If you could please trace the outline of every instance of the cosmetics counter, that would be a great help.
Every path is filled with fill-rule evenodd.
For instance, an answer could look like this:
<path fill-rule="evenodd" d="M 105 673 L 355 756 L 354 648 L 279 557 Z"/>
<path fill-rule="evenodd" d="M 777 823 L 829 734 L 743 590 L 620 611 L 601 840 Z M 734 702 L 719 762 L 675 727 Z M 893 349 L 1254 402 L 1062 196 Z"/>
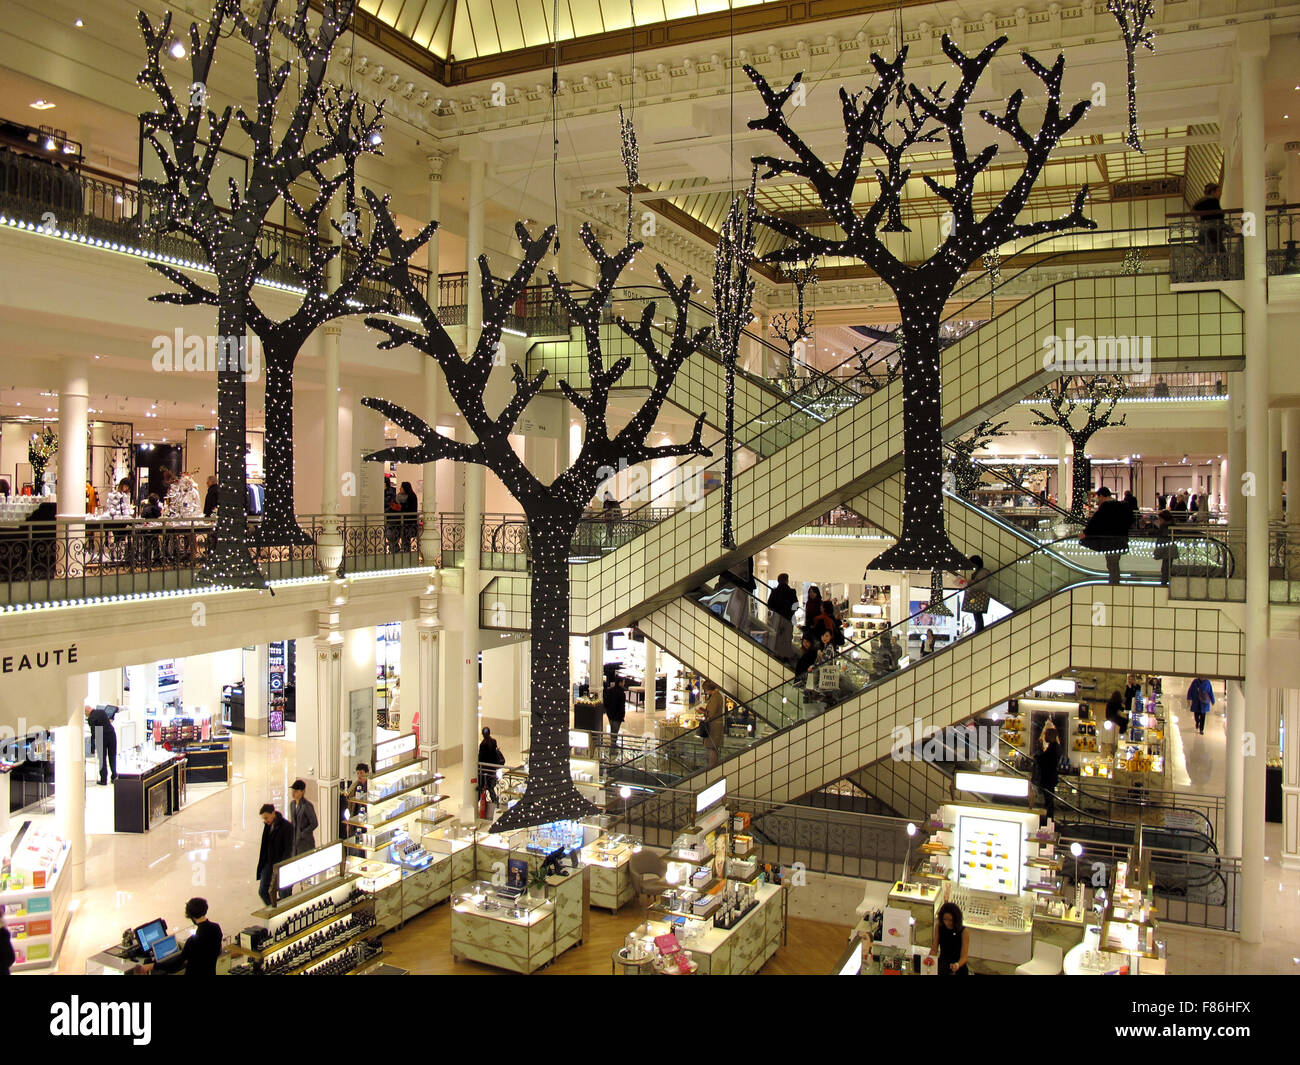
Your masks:
<path fill-rule="evenodd" d="M 421 755 L 415 733 L 408 733 L 376 744 L 367 792 L 354 798 L 346 820 L 350 835 L 343 842 L 346 851 L 348 871 L 361 879 L 360 889 L 374 897 L 376 926 L 384 932 L 450 897 L 452 886 L 451 852 L 426 846 L 427 836 L 452 818 L 438 810 L 447 797 L 437 790 L 444 777 L 432 769 L 432 756 Z"/>
<path fill-rule="evenodd" d="M 50 833 L 34 827 L 32 821 L 25 821 L 12 832 L 0 837 L 0 912 L 9 931 L 15 956 L 12 972 L 20 972 L 53 967 L 57 962 L 69 919 L 67 899 L 70 892 L 67 878 L 62 875 L 71 847 L 70 843 Z"/>
<path fill-rule="evenodd" d="M 1082 940 L 1089 912 L 1082 884 L 1067 895 L 1062 883 L 1062 865 L 1067 858 L 1060 853 L 1054 828 L 1040 829 L 1038 814 L 1020 808 L 944 805 L 924 827 L 930 836 L 919 846 L 920 861 L 915 871 L 908 870 L 908 880 L 893 885 L 883 915 L 881 946 L 906 953 L 912 946 L 929 950 L 939 907 L 951 900 L 962 909 L 964 925 L 971 930 L 970 958 L 981 972 L 1009 973 L 1033 956 L 1035 942 L 1046 941 L 1068 950 Z M 880 971 L 894 971 L 898 967 L 885 964 Z M 892 955 L 876 962 L 900 961 Z M 867 939 L 870 930 L 859 927 Z M 863 971 L 876 971 L 870 964 Z"/>
<path fill-rule="evenodd" d="M 252 917 L 259 923 L 243 928 L 230 952 L 236 959 L 231 975 L 356 975 L 373 966 L 382 954 L 377 937 L 382 930 L 378 925 L 377 894 L 364 888 L 365 878 L 349 869 L 343 844 L 337 841 L 278 864 L 274 874 L 279 898 L 275 905 L 254 911 Z"/>
<path fill-rule="evenodd" d="M 516 973 L 531 973 L 557 958 L 556 903 L 553 898 L 536 896 L 515 888 L 477 881 L 455 897 L 452 904 L 451 950 L 454 961 L 468 959 Z"/>

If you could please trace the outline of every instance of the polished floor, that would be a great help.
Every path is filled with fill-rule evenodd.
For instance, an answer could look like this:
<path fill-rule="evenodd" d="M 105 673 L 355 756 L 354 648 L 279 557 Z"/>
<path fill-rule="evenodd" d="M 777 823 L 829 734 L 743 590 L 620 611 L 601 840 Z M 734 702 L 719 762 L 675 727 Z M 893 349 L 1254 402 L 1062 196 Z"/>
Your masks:
<path fill-rule="evenodd" d="M 86 958 L 119 940 L 123 930 L 163 915 L 171 927 L 182 926 L 184 900 L 198 894 L 209 898 L 213 917 L 230 936 L 251 922 L 250 912 L 259 906 L 254 878 L 261 827 L 256 810 L 269 800 L 283 810 L 288 800 L 288 785 L 300 771 L 293 742 L 238 736 L 234 742 L 235 781 L 227 788 L 197 799 L 147 835 L 117 835 L 94 832 L 87 837 L 86 889 L 73 898 L 75 910 L 58 964 L 58 972 L 83 973 Z M 1244 945 L 1234 937 L 1164 926 L 1174 972 L 1191 974 L 1300 973 L 1300 928 L 1294 918 L 1300 903 L 1300 873 L 1279 868 L 1280 826 L 1267 826 L 1265 943 Z M 787 944 L 765 968 L 764 973 L 826 973 L 846 943 L 850 905 L 858 884 L 844 883 L 836 896 L 824 890 L 825 906 L 809 898 L 792 905 Z M 444 904 L 385 937 L 390 962 L 415 972 L 494 972 L 470 962 L 453 965 L 450 955 L 449 910 Z M 638 911 L 630 905 L 619 916 L 593 911 L 589 942 L 563 955 L 545 972 L 602 974 L 610 972 L 610 953 L 639 921 Z M 1180 736 L 1194 792 L 1222 791 L 1226 727 L 1221 713 L 1210 717 L 1205 736 L 1198 736 L 1187 721 Z M 110 791 L 88 783 L 89 825 L 103 827 L 102 803 Z M 443 790 L 455 796 L 461 778 L 458 767 L 451 767 Z M 507 737 L 501 743 L 510 762 L 517 760 L 518 742 Z"/>

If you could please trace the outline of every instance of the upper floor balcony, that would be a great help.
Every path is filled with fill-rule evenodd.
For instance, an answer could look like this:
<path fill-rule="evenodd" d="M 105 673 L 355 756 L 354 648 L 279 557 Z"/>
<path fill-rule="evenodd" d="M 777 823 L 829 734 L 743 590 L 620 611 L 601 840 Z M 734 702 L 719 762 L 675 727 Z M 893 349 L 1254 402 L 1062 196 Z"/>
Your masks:
<path fill-rule="evenodd" d="M 1187 283 L 1244 280 L 1244 241 L 1261 232 L 1257 223 L 1252 233 L 1242 210 L 1224 210 L 1221 217 L 1213 218 L 1189 213 L 1169 216 L 1168 235 L 1171 283 Z M 1286 204 L 1267 208 L 1262 227 L 1262 234 L 1266 242 L 1267 273 L 1271 276 L 1300 274 L 1300 205 Z"/>

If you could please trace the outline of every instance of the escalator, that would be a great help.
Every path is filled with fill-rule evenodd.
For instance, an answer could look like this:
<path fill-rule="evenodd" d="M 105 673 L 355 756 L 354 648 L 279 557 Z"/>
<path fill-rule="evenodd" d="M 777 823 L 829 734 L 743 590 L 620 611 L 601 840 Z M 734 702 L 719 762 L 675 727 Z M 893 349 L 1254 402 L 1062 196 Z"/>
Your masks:
<path fill-rule="evenodd" d="M 721 473 L 721 458 L 705 466 L 684 464 L 654 481 L 647 505 L 673 513 L 596 560 L 571 565 L 573 632 L 586 633 L 628 625 L 829 510 L 887 484 L 902 470 L 902 385 L 897 382 L 866 395 L 829 418 L 790 396 L 739 427 L 736 440 L 760 459 L 736 477 L 734 491 L 736 550 L 723 550 L 715 535 L 721 524 L 721 493 L 708 494 L 697 505 L 685 506 L 706 476 Z M 1114 318 L 1096 314 L 1096 306 L 1141 300 L 1156 334 L 1151 366 L 1157 370 L 1240 369 L 1241 311 L 1220 293 L 1173 293 L 1164 275 L 1062 280 L 1024 300 L 947 348 L 942 355 L 944 436 L 951 439 L 1038 389 L 1056 374 L 1042 366 L 1042 336 L 1072 327 L 1078 333 L 1104 334 L 1116 327 Z M 527 577 L 499 577 L 482 593 L 482 624 L 488 628 L 529 628 Z M 1188 319 L 1203 332 L 1189 336 Z M 986 558 L 1004 559 L 1019 555 L 990 553 Z"/>
<path fill-rule="evenodd" d="M 866 643 L 850 644 L 830 664 L 838 675 L 833 689 L 823 691 L 821 674 L 787 681 L 748 701 L 747 708 L 764 726 L 724 740 L 721 767 L 710 771 L 703 741 L 693 735 L 681 736 L 616 768 L 614 778 L 642 785 L 699 789 L 725 774 L 732 792 L 775 802 L 789 802 L 888 757 L 899 729 L 912 729 L 917 718 L 927 730 L 957 725 L 1071 668 L 1242 676 L 1245 645 L 1241 631 L 1223 611 L 1171 603 L 1168 592 L 1129 570 L 1121 586 L 1109 586 L 1049 546 L 994 571 L 994 577 L 1007 592 L 1010 615 L 893 672 L 879 670 Z M 893 635 L 907 636 L 907 620 L 893 627 Z"/>

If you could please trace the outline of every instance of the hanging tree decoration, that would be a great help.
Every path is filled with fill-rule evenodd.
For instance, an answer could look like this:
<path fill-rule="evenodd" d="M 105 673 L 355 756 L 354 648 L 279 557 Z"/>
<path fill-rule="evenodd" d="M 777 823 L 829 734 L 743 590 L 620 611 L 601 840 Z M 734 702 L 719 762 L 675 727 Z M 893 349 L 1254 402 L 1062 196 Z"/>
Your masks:
<path fill-rule="evenodd" d="M 1132 247 L 1125 252 L 1120 265 L 1120 275 L 1135 276 L 1140 273 L 1142 261 L 1142 250 L 1138 247 Z"/>
<path fill-rule="evenodd" d="M 325 322 L 352 315 L 388 312 L 392 303 L 387 293 L 365 283 L 379 276 L 376 264 L 382 248 L 375 231 L 364 243 L 360 236 L 360 213 L 353 194 L 356 162 L 361 154 L 381 154 L 382 107 L 369 111 L 357 95 L 335 87 L 322 94 L 317 139 L 335 149 L 341 167 L 329 174 L 325 162 L 314 163 L 310 175 L 314 180 L 313 196 L 302 205 L 289 187 L 278 189 L 303 228 L 304 261 L 287 258 L 282 265 L 305 291 L 293 313 L 276 321 L 264 312 L 249 288 L 244 309 L 248 326 L 261 341 L 265 373 L 265 506 L 253 539 L 260 545 L 308 545 L 314 538 L 297 523 L 294 498 L 293 371 L 298 356 L 310 335 Z M 151 300 L 163 303 L 220 305 L 218 293 L 169 265 L 149 264 L 180 287 L 180 291 L 152 296 Z M 331 291 L 329 283 L 330 264 L 342 254 L 341 282 Z M 257 277 L 261 280 L 276 263 L 276 257 L 258 255 Z M 329 239 L 330 228 L 339 235 L 339 242 Z M 286 292 L 277 287 L 276 299 L 283 300 Z M 337 218 L 329 215 L 339 207 Z"/>
<path fill-rule="evenodd" d="M 52 428 L 46 424 L 39 433 L 33 434 L 28 444 L 28 459 L 33 471 L 32 493 L 36 496 L 42 495 L 45 487 L 45 473 L 49 462 L 58 451 L 58 439 Z"/>
<path fill-rule="evenodd" d="M 930 600 L 923 608 L 924 613 L 936 616 L 945 617 L 952 617 L 952 611 L 944 602 L 945 592 L 943 580 L 943 571 L 939 569 L 931 570 L 931 589 Z"/>
<path fill-rule="evenodd" d="M 1141 45 L 1149 51 L 1154 51 L 1155 30 L 1146 29 L 1146 21 L 1154 15 L 1155 0 L 1107 0 L 1107 10 L 1117 19 L 1123 38 L 1126 52 L 1128 128 L 1126 142 L 1129 147 L 1143 153 L 1137 122 L 1136 79 L 1136 49 Z"/>
<path fill-rule="evenodd" d="M 816 313 L 806 308 L 807 290 L 817 284 L 816 263 L 814 259 L 802 264 L 792 264 L 783 272 L 792 283 L 797 307 L 793 312 L 782 312 L 773 316 L 770 323 L 770 331 L 785 344 L 787 351 L 786 378 L 788 391 L 792 394 L 796 391 L 797 365 L 804 360 L 808 341 L 812 338 Z"/>
<path fill-rule="evenodd" d="M 626 243 L 632 243 L 633 236 L 634 202 L 633 198 L 639 181 L 639 151 L 632 117 L 624 115 L 623 107 L 619 104 L 620 148 L 621 156 L 626 175 L 627 185 L 627 216 Z"/>
<path fill-rule="evenodd" d="M 955 484 L 955 494 L 968 501 L 972 501 L 982 472 L 974 459 L 974 452 L 987 448 L 993 439 L 1008 435 L 1004 430 L 1008 422 L 1004 420 L 995 424 L 988 419 L 976 425 L 968 434 L 948 445 L 951 453 L 948 462 L 948 469 L 952 473 Z"/>
<path fill-rule="evenodd" d="M 1073 469 L 1070 514 L 1074 522 L 1084 521 L 1084 508 L 1091 486 L 1091 465 L 1085 451 L 1090 440 L 1102 428 L 1123 426 L 1127 416 L 1113 417 L 1117 404 L 1129 390 L 1123 375 L 1095 375 L 1097 376 L 1062 377 L 1038 392 L 1033 398 L 1048 404 L 1051 414 L 1036 409 L 1031 412 L 1036 419 L 1035 425 L 1061 428 L 1071 440 Z M 1083 426 L 1075 426 L 1072 416 L 1079 407 L 1088 413 Z M 1083 400 L 1075 400 L 1070 393 L 1080 387 L 1084 392 Z"/>
<path fill-rule="evenodd" d="M 733 495 L 735 432 L 735 375 L 741 334 L 752 317 L 752 302 L 755 283 L 750 271 L 755 249 L 755 236 L 757 165 L 751 169 L 751 179 L 745 196 L 734 198 L 720 232 L 716 250 L 713 287 L 717 340 L 726 370 L 725 397 L 722 547 L 728 551 L 736 547 L 733 523 Z"/>
<path fill-rule="evenodd" d="M 179 94 L 171 88 L 162 57 L 172 40 L 170 12 L 156 28 L 144 12 L 137 14 L 146 49 L 146 65 L 137 80 L 157 96 L 157 109 L 141 115 L 142 132 L 163 170 L 163 181 L 143 180 L 140 185 L 151 209 L 150 226 L 156 234 L 181 233 L 202 247 L 215 280 L 219 358 L 217 370 L 217 473 L 219 484 L 216 526 L 196 579 L 203 584 L 265 588 L 266 582 L 250 554 L 245 514 L 247 479 L 245 456 L 247 417 L 246 378 L 253 370 L 247 339 L 249 291 L 271 260 L 259 251 L 260 230 L 277 199 L 301 177 L 339 157 L 339 146 L 329 140 L 308 150 L 305 143 L 322 100 L 321 91 L 331 51 L 352 16 L 356 0 L 324 0 L 319 26 L 313 31 L 307 23 L 311 0 L 296 0 L 282 19 L 280 0 L 261 0 L 251 17 L 238 0 L 218 0 L 205 30 L 190 25 L 190 77 Z M 228 106 L 219 114 L 210 107 L 209 82 L 218 42 L 236 33 L 252 48 L 257 104 L 252 112 Z M 214 189 L 223 141 L 233 119 L 245 135 L 250 164 L 242 187 L 232 178 L 223 190 Z M 300 79 L 285 122 L 277 120 L 277 109 L 295 65 Z M 272 51 L 277 36 L 286 44 L 293 61 L 275 62 Z"/>
<path fill-rule="evenodd" d="M 978 257 L 1014 240 L 1097 225 L 1082 214 L 1088 187 L 1082 186 L 1069 213 L 1056 219 L 1017 223 L 1053 149 L 1086 114 L 1090 101 L 1080 101 L 1063 114 L 1060 101 L 1066 60 L 1060 54 L 1050 68 L 1023 52 L 1022 61 L 1047 90 L 1039 129 L 1030 133 L 1021 120 L 1024 91 L 1013 92 L 1000 116 L 981 109 L 980 119 L 1006 134 L 1025 153 L 1021 172 L 983 218 L 975 215 L 975 183 L 997 155 L 995 143 L 972 154 L 967 145 L 965 119 L 982 75 L 1007 39 L 1001 36 L 975 55 L 968 55 L 946 34 L 941 47 L 961 76 L 952 92 L 906 84 L 906 95 L 917 113 L 946 138 L 953 165 L 952 184 L 946 185 L 927 174 L 922 180 L 951 207 L 953 226 L 936 252 L 918 265 L 903 262 L 890 252 L 880 237 L 911 173 L 901 166 L 894 174 L 875 168 L 878 196 L 859 213 L 853 195 L 863 169 L 864 153 L 887 108 L 897 100 L 905 78 L 906 47 L 891 64 L 873 53 L 876 86 L 860 94 L 840 90 L 845 136 L 844 154 L 834 167 L 828 166 L 791 126 L 782 110 L 799 88 L 801 73 L 785 89 L 775 90 L 755 68 L 745 67 L 767 111 L 748 126 L 774 133 L 793 157 L 758 156 L 754 161 L 767 169 L 763 176 L 793 175 L 810 182 L 838 236 L 821 234 L 780 215 L 763 213 L 758 220 L 787 242 L 763 258 L 772 263 L 800 261 L 815 255 L 854 258 L 869 265 L 892 290 L 899 305 L 904 341 L 902 348 L 905 501 L 900 541 L 871 562 L 869 567 L 890 570 L 961 569 L 966 561 L 946 535 L 942 496 L 943 442 L 940 366 L 940 329 L 944 303 Z M 919 144 L 929 130 L 906 124 L 902 137 Z"/>
<path fill-rule="evenodd" d="M 454 441 L 399 404 L 367 396 L 361 402 L 418 438 L 416 445 L 385 448 L 367 456 L 368 461 L 422 463 L 446 459 L 483 465 L 498 475 L 524 512 L 531 549 L 530 606 L 531 657 L 530 696 L 532 713 L 529 776 L 524 797 L 497 820 L 493 831 L 506 831 L 566 819 L 579 819 L 599 811 L 575 789 L 569 769 L 569 554 L 584 508 L 620 467 L 676 456 L 710 456 L 702 441 L 705 413 L 698 415 L 688 442 L 650 446 L 647 442 L 681 365 L 710 341 L 711 328 L 692 331 L 688 323 L 693 281 L 689 275 L 677 284 L 660 265 L 655 270 L 674 311 L 667 350 L 660 347 L 654 303 L 648 303 L 636 325 L 617 317 L 615 325 L 643 351 L 656 376 L 647 398 L 622 429 L 611 435 L 607 419 L 611 391 L 632 364 L 626 356 L 605 367 L 601 322 L 620 277 L 642 244 L 630 243 L 611 256 L 585 223 L 579 233 L 598 270 L 598 281 L 583 299 L 563 285 L 553 271 L 547 274 L 554 296 L 583 335 L 587 356 L 585 392 L 561 380 L 558 388 L 586 419 L 583 445 L 573 464 L 546 485 L 531 472 L 509 442 L 521 417 L 548 377 L 546 369 L 531 377 L 517 363 L 513 368 L 514 392 L 496 417 L 488 414 L 484 399 L 507 316 L 535 273 L 554 235 L 552 226 L 535 239 L 521 223 L 514 227 L 524 258 L 504 282 L 493 278 L 486 255 L 479 258 L 483 299 L 482 332 L 468 358 L 462 358 L 411 274 L 410 262 L 435 228 L 432 223 L 411 239 L 403 238 L 385 202 L 364 190 L 390 263 L 385 276 L 419 324 L 418 330 L 388 318 L 367 318 L 367 324 L 387 334 L 382 350 L 410 345 L 437 362 L 451 396 L 474 438 Z"/>

